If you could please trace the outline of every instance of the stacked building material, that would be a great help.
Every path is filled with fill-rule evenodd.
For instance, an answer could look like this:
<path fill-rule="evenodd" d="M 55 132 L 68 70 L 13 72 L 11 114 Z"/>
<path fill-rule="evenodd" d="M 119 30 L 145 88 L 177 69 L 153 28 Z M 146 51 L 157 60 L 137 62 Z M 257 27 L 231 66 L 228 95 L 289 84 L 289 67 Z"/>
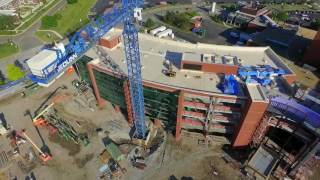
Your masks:
<path fill-rule="evenodd" d="M 106 138 L 103 139 L 103 142 L 107 150 L 113 159 L 117 161 L 121 161 L 121 160 L 125 159 L 125 156 L 121 153 L 119 149 L 111 139 L 106 137 Z"/>

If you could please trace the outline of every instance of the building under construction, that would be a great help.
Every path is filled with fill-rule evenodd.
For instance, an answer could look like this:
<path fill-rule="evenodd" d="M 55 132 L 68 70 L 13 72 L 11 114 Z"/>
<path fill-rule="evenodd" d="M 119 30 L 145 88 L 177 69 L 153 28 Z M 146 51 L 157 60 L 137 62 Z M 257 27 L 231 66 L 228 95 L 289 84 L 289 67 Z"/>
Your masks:
<path fill-rule="evenodd" d="M 157 38 L 146 34 L 139 34 L 144 96 L 145 112 L 146 119 L 161 124 L 168 131 L 174 133 L 177 140 L 183 138 L 183 133 L 190 133 L 196 135 L 203 135 L 205 140 L 214 141 L 216 137 L 223 137 L 235 148 L 254 147 L 258 149 L 249 162 L 247 167 L 263 177 L 267 177 L 273 172 L 275 176 L 282 177 L 289 175 L 293 177 L 300 177 L 305 176 L 305 168 L 310 169 L 319 157 L 320 149 L 319 141 L 320 115 L 307 106 L 290 99 L 295 92 L 292 87 L 296 79 L 295 73 L 268 47 L 242 47 L 201 44 L 194 44 Z M 77 64 L 77 68 L 82 79 L 87 80 L 92 86 L 99 106 L 103 106 L 106 101 L 112 103 L 115 108 L 126 113 L 130 124 L 133 124 L 132 108 L 130 102 L 130 94 L 127 76 L 127 69 L 121 36 L 121 31 L 116 29 L 106 34 L 99 42 L 99 46 L 90 49 Z"/>

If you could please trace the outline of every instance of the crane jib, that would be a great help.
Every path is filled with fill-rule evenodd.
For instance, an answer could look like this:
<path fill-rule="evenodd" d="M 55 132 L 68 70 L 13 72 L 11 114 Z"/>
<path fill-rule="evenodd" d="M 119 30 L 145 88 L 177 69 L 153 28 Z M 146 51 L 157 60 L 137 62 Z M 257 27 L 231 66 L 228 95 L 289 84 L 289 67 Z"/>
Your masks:
<path fill-rule="evenodd" d="M 77 59 L 78 55 L 79 54 L 75 53 L 73 54 L 66 59 L 68 60 L 63 61 L 61 65 L 60 63 L 57 68 L 57 71 L 60 72 L 64 70 L 68 65 L 69 67 L 69 64 L 73 62 L 73 61 Z"/>

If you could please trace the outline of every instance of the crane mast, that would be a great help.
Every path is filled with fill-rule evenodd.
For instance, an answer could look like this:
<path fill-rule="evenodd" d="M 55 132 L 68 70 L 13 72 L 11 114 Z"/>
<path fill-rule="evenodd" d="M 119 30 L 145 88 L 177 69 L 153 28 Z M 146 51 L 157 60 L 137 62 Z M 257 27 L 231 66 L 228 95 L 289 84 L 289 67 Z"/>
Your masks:
<path fill-rule="evenodd" d="M 144 109 L 144 102 L 143 89 L 141 73 L 141 67 L 140 56 L 139 45 L 138 32 L 133 22 L 133 9 L 128 7 L 127 6 L 127 10 L 128 15 L 124 18 L 124 26 L 123 37 L 125 50 L 126 60 L 128 72 L 129 85 L 133 115 L 135 127 L 135 137 L 139 139 L 144 139 L 146 136 L 146 128 L 144 114 L 145 116 Z M 140 2 L 141 4 L 141 1 L 136 0 L 134 4 L 131 4 L 138 8 Z M 130 2 L 125 5 L 130 6 Z"/>
<path fill-rule="evenodd" d="M 129 85 L 131 100 L 133 111 L 133 116 L 136 130 L 135 135 L 137 138 L 141 139 L 145 138 L 146 132 L 144 116 L 144 103 L 143 90 L 141 72 L 140 54 L 139 49 L 138 37 L 138 33 L 136 28 L 129 18 L 124 22 L 124 29 L 123 34 L 125 50 L 126 58 L 128 73 Z"/>

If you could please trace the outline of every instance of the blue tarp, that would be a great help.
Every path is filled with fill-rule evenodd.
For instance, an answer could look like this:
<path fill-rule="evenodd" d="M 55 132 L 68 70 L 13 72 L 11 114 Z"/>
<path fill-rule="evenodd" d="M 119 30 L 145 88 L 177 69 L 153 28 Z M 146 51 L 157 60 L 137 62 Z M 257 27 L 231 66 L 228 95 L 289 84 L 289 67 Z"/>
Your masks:
<path fill-rule="evenodd" d="M 227 94 L 237 95 L 239 91 L 238 88 L 238 83 L 236 79 L 235 79 L 233 75 L 226 75 L 225 78 L 223 86 L 223 91 L 226 95 Z"/>

